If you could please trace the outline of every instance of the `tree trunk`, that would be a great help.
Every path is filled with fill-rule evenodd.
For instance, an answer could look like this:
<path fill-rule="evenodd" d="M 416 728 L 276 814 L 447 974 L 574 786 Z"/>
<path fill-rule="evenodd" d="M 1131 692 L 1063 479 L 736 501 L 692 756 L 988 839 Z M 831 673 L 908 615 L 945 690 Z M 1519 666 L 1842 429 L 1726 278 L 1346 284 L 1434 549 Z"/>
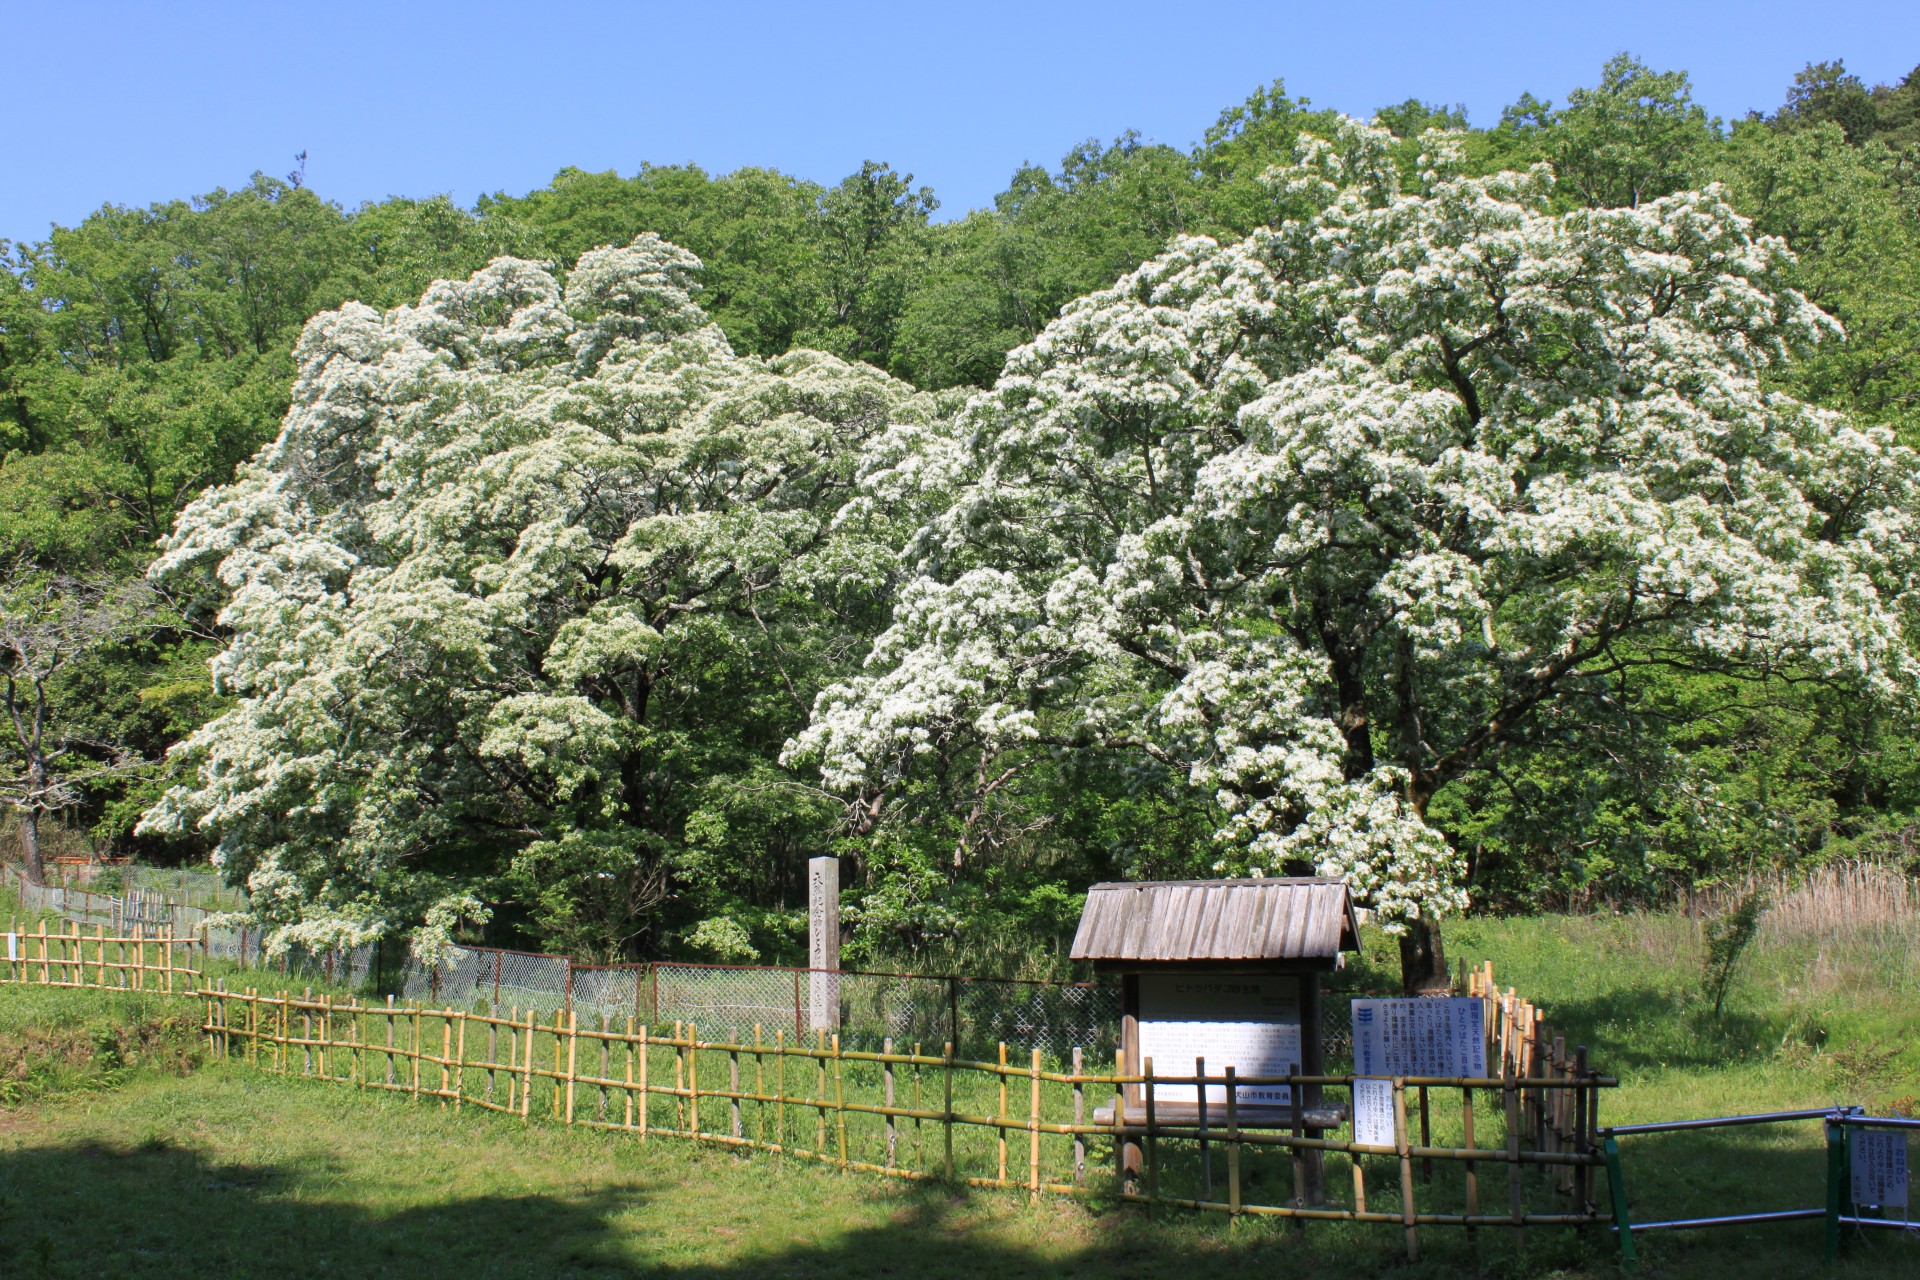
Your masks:
<path fill-rule="evenodd" d="M 20 831 L 25 874 L 30 882 L 37 885 L 45 885 L 45 875 L 38 831 L 38 811 L 30 807 L 21 810 Z"/>
<path fill-rule="evenodd" d="M 1452 983 L 1444 954 L 1439 920 L 1422 917 L 1411 922 L 1399 941 L 1404 995 L 1409 997 L 1442 994 L 1451 991 Z"/>

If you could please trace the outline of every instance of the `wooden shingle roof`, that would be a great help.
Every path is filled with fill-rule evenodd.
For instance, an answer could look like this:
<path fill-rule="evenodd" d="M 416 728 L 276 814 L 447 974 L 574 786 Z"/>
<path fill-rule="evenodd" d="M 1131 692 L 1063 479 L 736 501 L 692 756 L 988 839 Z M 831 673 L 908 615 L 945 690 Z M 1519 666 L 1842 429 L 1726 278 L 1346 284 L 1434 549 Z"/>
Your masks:
<path fill-rule="evenodd" d="M 1103 883 L 1090 888 L 1071 953 L 1074 960 L 1161 962 L 1190 961 L 1317 961 L 1329 964 L 1341 950 L 1358 950 L 1358 925 L 1344 881 L 1322 877 L 1232 879 L 1228 880 Z"/>

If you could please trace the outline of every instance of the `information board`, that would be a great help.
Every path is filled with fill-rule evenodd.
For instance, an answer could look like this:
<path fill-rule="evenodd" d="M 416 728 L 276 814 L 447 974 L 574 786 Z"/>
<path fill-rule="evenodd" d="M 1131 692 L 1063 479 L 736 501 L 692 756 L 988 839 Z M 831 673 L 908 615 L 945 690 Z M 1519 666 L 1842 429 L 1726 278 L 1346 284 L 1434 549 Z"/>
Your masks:
<path fill-rule="evenodd" d="M 1484 1001 L 1476 996 L 1405 999 L 1354 999 L 1352 1005 L 1355 1074 L 1380 1077 L 1411 1076 L 1487 1078 Z"/>
<path fill-rule="evenodd" d="M 1885 1207 L 1904 1207 L 1908 1205 L 1908 1165 L 1905 1133 L 1901 1131 L 1872 1130 L 1861 1128 L 1852 1133 L 1852 1199 L 1855 1204 Z"/>
<path fill-rule="evenodd" d="M 1300 979 L 1292 976 L 1143 974 L 1139 978 L 1138 1036 L 1141 1061 L 1152 1057 L 1156 1074 L 1193 1076 L 1196 1058 L 1204 1058 L 1208 1077 L 1222 1074 L 1231 1065 L 1239 1078 L 1299 1074 L 1301 1064 Z M 1235 1086 L 1238 1105 L 1290 1105 L 1291 1088 L 1283 1085 Z M 1155 1085 L 1155 1102 L 1196 1104 L 1199 1100 L 1195 1085 Z M 1209 1108 L 1226 1104 L 1225 1084 L 1211 1084 L 1206 1092 Z"/>
<path fill-rule="evenodd" d="M 1391 1146 L 1395 1144 L 1395 1130 L 1392 1083 L 1385 1079 L 1355 1078 L 1353 1086 L 1353 1142 Z"/>

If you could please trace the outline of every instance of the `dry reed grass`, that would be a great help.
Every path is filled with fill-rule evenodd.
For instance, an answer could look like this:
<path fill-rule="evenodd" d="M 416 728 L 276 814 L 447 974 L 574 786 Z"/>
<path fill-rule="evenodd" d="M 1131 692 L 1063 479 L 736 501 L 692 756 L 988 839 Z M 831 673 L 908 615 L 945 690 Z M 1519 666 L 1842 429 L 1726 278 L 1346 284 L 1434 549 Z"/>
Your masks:
<path fill-rule="evenodd" d="M 1761 942 L 1841 939 L 1861 935 L 1920 931 L 1920 883 L 1894 867 L 1872 862 L 1839 862 L 1820 867 L 1797 878 L 1784 871 L 1757 872 L 1741 880 L 1690 895 L 1685 907 L 1687 914 L 1696 918 L 1721 914 L 1752 892 L 1764 893 L 1768 904 L 1761 927 Z"/>

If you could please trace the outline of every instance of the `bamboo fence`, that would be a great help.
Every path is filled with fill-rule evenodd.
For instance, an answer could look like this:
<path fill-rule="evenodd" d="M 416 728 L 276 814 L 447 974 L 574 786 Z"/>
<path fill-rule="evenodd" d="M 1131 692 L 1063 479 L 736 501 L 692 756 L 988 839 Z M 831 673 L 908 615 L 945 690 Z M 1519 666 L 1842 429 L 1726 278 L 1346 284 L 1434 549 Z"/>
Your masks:
<path fill-rule="evenodd" d="M 1107 1195 L 1154 1210 L 1172 1206 L 1233 1216 L 1397 1225 L 1413 1258 L 1421 1227 L 1589 1226 L 1611 1221 L 1596 1199 L 1594 1170 L 1605 1165 L 1598 1137 L 1598 1096 L 1617 1082 L 1600 1075 L 1520 996 L 1495 988 L 1490 966 L 1461 972 L 1461 992 L 1486 998 L 1490 1077 L 1394 1077 L 1392 1142 L 1363 1144 L 1337 1130 L 1258 1124 L 1239 1103 L 1242 1088 L 1352 1091 L 1353 1075 L 1260 1077 L 1143 1062 L 1140 1075 L 1090 1066 L 1078 1049 L 1063 1063 L 1034 1051 L 976 1061 L 918 1044 L 856 1052 L 824 1032 L 807 1043 L 784 1030 L 713 1040 L 684 1022 L 658 1029 L 632 1017 L 474 1011 L 229 987 L 196 974 L 192 940 L 45 928 L 10 932 L 5 982 L 169 992 L 200 1002 L 209 1053 L 261 1069 L 424 1101 L 619 1133 L 688 1140 L 882 1175 L 1048 1195 Z M 1175 1123 L 1155 1098 L 1166 1087 L 1225 1097 L 1222 1108 L 1188 1106 Z M 1328 1160 L 1345 1164 L 1346 1178 L 1326 1178 Z M 1125 1087 L 1138 1086 L 1141 1105 L 1122 1104 Z"/>

